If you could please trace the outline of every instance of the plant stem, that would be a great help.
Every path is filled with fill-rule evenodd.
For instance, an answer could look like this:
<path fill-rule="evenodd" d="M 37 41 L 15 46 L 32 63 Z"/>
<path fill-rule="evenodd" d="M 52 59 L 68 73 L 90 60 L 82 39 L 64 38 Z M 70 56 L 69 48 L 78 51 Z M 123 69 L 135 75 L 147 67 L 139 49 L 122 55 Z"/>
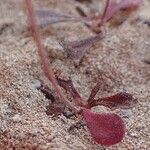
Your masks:
<path fill-rule="evenodd" d="M 111 3 L 111 0 L 107 0 L 105 8 L 103 14 L 101 18 L 101 22 L 102 24 L 105 23 L 106 20 L 105 19 L 106 14 Z"/>
<path fill-rule="evenodd" d="M 72 102 L 69 102 L 62 92 L 62 91 L 56 79 L 53 71 L 51 67 L 50 65 L 49 67 L 49 62 L 46 51 L 45 52 L 44 46 L 41 41 L 40 35 L 38 31 L 38 28 L 36 23 L 36 19 L 34 11 L 31 0 L 25 0 L 27 6 L 28 12 L 28 16 L 29 22 L 31 26 L 33 36 L 35 40 L 36 44 L 38 48 L 39 58 L 40 56 L 41 64 L 43 65 L 43 69 L 45 74 L 47 77 L 51 82 L 56 92 L 56 93 L 60 99 L 61 100 L 72 110 L 77 113 L 77 112 L 81 111 L 75 107 L 75 106 L 70 103 Z"/>

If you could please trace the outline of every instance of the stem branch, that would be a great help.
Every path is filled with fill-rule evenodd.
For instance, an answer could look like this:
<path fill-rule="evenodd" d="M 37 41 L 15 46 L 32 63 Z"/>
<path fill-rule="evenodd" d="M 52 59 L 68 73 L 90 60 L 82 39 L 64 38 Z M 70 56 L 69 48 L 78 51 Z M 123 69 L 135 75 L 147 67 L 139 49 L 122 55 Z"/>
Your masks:
<path fill-rule="evenodd" d="M 56 92 L 56 93 L 61 100 L 72 110 L 77 113 L 77 112 L 81 111 L 78 109 L 69 102 L 62 92 L 62 91 L 56 79 L 53 71 L 51 67 L 50 65 L 49 67 L 49 62 L 46 51 L 45 52 L 44 46 L 41 41 L 40 35 L 38 31 L 38 28 L 36 22 L 36 18 L 34 12 L 34 11 L 31 0 L 25 0 L 27 6 L 28 12 L 28 16 L 29 22 L 31 26 L 33 36 L 35 40 L 36 44 L 38 48 L 39 58 L 40 56 L 41 63 L 43 67 L 44 72 L 47 77 L 51 82 Z"/>

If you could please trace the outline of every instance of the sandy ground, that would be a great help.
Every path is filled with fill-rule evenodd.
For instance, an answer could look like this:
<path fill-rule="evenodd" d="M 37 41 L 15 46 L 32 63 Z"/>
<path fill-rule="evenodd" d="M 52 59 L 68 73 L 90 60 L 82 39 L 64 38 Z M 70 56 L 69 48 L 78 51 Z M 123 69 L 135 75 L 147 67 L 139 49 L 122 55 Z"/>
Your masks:
<path fill-rule="evenodd" d="M 44 94 L 35 88 L 38 80 L 42 80 L 49 85 L 49 83 L 44 75 L 40 64 L 36 46 L 26 27 L 26 19 L 25 8 L 23 1 L 13 0 L 0 0 L 0 63 L 0 150 L 23 150 L 21 149 L 31 150 L 35 149 L 44 150 L 101 150 L 105 149 L 110 150 L 148 150 L 150 146 L 150 110 L 149 106 L 150 94 L 150 64 L 147 62 L 150 61 L 150 27 L 141 20 L 133 22 L 126 21 L 117 28 L 107 28 L 107 36 L 88 50 L 83 58 L 80 62 L 75 62 L 67 58 L 61 47 L 58 43 L 58 39 L 72 40 L 85 38 L 94 34 L 86 27 L 80 23 L 66 23 L 48 26 L 48 28 L 41 30 L 43 39 L 45 46 L 49 53 L 51 64 L 59 76 L 71 77 L 78 90 L 85 99 L 88 97 L 91 89 L 99 79 L 102 83 L 98 96 L 108 96 L 122 91 L 126 91 L 133 94 L 137 98 L 139 102 L 137 106 L 131 110 L 123 110 L 119 109 L 115 111 L 122 116 L 127 126 L 126 136 L 122 142 L 112 147 L 103 147 L 93 142 L 86 127 L 79 129 L 74 129 L 69 133 L 68 128 L 75 123 L 78 119 L 74 117 L 67 118 L 63 115 L 56 117 L 49 116 L 45 113 L 46 107 L 50 102 L 50 99 L 45 98 Z M 45 6 L 67 13 L 78 15 L 75 7 L 79 5 L 86 11 L 89 11 L 85 4 L 74 3 L 73 0 L 45 0 L 41 1 L 35 1 L 35 6 L 39 7 Z M 150 19 L 149 15 L 145 12 L 150 8 L 150 1 L 145 1 L 145 5 L 140 11 L 140 15 L 145 19 Z M 105 108 L 99 107 L 96 111 L 100 111 Z M 101 8 L 101 3 L 97 7 Z M 99 2 L 95 0 L 94 3 Z"/>

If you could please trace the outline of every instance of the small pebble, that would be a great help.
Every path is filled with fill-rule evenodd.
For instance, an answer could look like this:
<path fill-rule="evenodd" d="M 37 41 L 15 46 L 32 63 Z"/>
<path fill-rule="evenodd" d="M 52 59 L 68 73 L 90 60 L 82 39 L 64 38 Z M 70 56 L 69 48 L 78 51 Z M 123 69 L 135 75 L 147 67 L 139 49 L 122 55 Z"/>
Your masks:
<path fill-rule="evenodd" d="M 41 81 L 37 80 L 34 80 L 33 82 L 33 86 L 36 90 L 37 89 L 41 87 Z"/>
<path fill-rule="evenodd" d="M 124 118 L 130 118 L 133 114 L 132 110 L 130 109 L 122 109 L 121 112 Z"/>
<path fill-rule="evenodd" d="M 15 114 L 12 118 L 13 121 L 16 122 L 21 122 L 21 120 L 22 120 L 20 115 L 19 114 Z"/>

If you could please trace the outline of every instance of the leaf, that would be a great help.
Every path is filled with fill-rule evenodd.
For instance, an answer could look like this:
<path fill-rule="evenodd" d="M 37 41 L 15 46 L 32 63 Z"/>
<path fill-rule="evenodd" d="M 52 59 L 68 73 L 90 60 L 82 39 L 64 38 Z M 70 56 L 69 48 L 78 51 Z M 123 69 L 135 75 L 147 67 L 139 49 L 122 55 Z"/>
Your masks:
<path fill-rule="evenodd" d="M 134 97 L 130 94 L 125 92 L 121 92 L 121 93 L 116 94 L 108 97 L 100 98 L 99 99 L 92 102 L 90 104 L 91 107 L 99 105 L 102 105 L 108 107 L 112 109 L 121 108 L 130 108 L 134 106 L 135 106 L 136 102 L 137 104 L 137 99 L 133 98 Z"/>
<path fill-rule="evenodd" d="M 72 16 L 67 14 L 59 13 L 53 10 L 43 9 L 38 9 L 40 10 L 36 10 L 36 14 L 37 22 L 39 26 L 45 26 L 49 24 L 64 22 L 73 21 L 78 22 L 76 21 L 81 22 L 88 24 L 90 24 L 91 20 L 86 17 L 78 17 Z"/>
<path fill-rule="evenodd" d="M 118 115 L 111 113 L 102 113 L 102 114 L 91 112 L 90 110 L 86 109 L 84 109 L 82 114 L 86 122 L 88 128 L 91 134 L 91 135 L 95 141 L 96 142 L 99 144 L 108 146 L 116 144 L 120 142 L 123 138 L 125 134 L 125 126 L 123 121 Z"/>
<path fill-rule="evenodd" d="M 89 37 L 83 40 L 74 41 L 70 42 L 65 41 L 61 42 L 60 43 L 64 49 L 67 53 L 68 57 L 75 60 L 76 59 L 81 59 L 84 55 L 84 54 L 86 51 L 88 49 L 94 44 L 102 39 L 105 36 L 101 33 L 98 34 L 98 35 L 91 37 Z"/>
<path fill-rule="evenodd" d="M 88 104 L 90 104 L 96 99 L 94 99 L 100 88 L 100 84 L 101 85 L 99 81 L 94 87 L 92 90 L 88 99 Z"/>
<path fill-rule="evenodd" d="M 81 106 L 82 104 L 83 106 L 82 102 L 82 99 L 80 95 L 75 88 L 73 84 L 71 79 L 66 81 L 67 80 L 65 80 L 58 78 L 57 77 L 58 84 L 71 94 L 72 96 L 75 100 L 77 104 Z"/>
<path fill-rule="evenodd" d="M 113 16 L 121 10 L 127 10 L 131 9 L 129 10 L 134 10 L 140 6 L 143 2 L 143 0 L 120 0 L 117 4 L 117 0 L 113 1 L 115 0 L 107 0 L 107 3 L 104 14 L 102 18 L 102 22 L 104 23 L 111 19 Z"/>

